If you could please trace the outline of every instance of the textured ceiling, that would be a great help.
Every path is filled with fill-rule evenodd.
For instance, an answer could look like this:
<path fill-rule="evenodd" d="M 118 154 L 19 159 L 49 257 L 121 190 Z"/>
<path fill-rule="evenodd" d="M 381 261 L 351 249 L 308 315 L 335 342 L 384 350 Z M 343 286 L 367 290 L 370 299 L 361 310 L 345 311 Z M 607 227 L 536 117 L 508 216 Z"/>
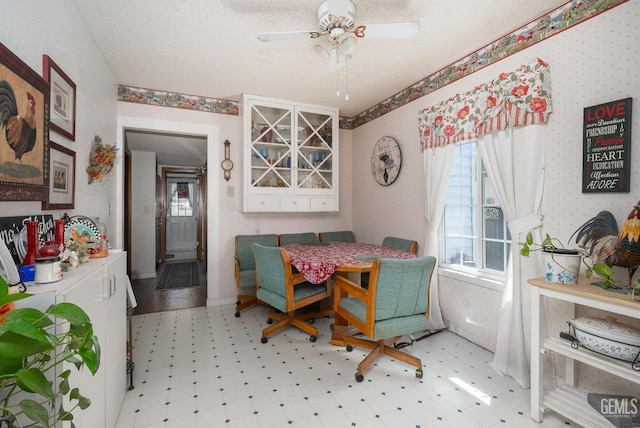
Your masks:
<path fill-rule="evenodd" d="M 256 37 L 258 33 L 288 31 L 318 31 L 317 9 L 321 0 L 191 0 L 183 2 L 172 0 L 71 0 L 119 84 L 237 101 L 243 92 L 340 108 L 340 116 L 352 117 L 452 63 L 565 3 L 567 0 L 355 0 L 357 7 L 355 25 L 392 22 L 419 21 L 421 29 L 417 37 L 410 39 L 359 39 L 346 71 L 338 75 L 328 71 L 328 61 L 314 51 L 317 40 L 303 39 L 261 43 Z M 335 96 L 339 80 L 341 96 Z M 345 91 L 345 73 L 349 85 Z M 343 99 L 346 91 L 350 100 Z"/>

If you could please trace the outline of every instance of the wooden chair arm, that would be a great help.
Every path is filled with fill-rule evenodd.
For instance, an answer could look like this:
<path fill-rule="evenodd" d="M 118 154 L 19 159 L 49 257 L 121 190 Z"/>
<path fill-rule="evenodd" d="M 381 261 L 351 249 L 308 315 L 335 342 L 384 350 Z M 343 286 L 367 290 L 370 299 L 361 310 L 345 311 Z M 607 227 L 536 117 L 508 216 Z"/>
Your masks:
<path fill-rule="evenodd" d="M 240 264 L 239 260 L 237 256 L 234 256 L 234 277 L 236 282 L 236 286 L 239 287 L 240 285 Z"/>
<path fill-rule="evenodd" d="M 359 285 L 350 280 L 346 277 L 341 275 L 335 276 L 334 287 L 334 294 L 339 302 L 340 297 L 352 296 L 366 303 L 369 294 L 367 290 L 363 288 Z M 340 290 L 344 291 L 344 294 L 340 293 Z"/>

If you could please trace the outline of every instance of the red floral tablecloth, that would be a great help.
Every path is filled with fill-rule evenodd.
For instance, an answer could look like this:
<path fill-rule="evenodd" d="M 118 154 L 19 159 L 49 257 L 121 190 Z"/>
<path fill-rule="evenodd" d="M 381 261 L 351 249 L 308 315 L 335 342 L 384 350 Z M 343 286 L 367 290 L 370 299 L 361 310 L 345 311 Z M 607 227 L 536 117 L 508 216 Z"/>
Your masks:
<path fill-rule="evenodd" d="M 357 259 L 375 255 L 405 259 L 416 258 L 415 254 L 391 248 L 369 244 L 333 242 L 335 243 L 324 243 L 317 245 L 311 245 L 289 244 L 282 247 L 289 255 L 291 262 L 308 281 L 314 284 L 319 284 L 326 280 L 342 265 L 354 265 L 371 263 L 371 259 L 365 260 Z"/>

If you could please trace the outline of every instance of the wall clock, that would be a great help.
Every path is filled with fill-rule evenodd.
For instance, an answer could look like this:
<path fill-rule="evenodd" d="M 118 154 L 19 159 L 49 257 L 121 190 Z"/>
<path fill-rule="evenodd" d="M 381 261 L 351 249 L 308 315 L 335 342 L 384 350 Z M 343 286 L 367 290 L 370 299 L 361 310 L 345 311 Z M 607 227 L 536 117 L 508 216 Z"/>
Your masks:
<path fill-rule="evenodd" d="M 233 167 L 233 163 L 230 159 L 230 144 L 229 140 L 225 140 L 224 144 L 225 148 L 225 157 L 223 161 L 221 162 L 221 166 L 224 172 L 224 177 L 226 181 L 230 181 L 229 180 L 231 176 L 231 171 Z"/>
<path fill-rule="evenodd" d="M 371 160 L 371 169 L 374 179 L 380 184 L 384 186 L 392 184 L 396 179 L 400 171 L 402 158 L 400 148 L 397 142 L 394 138 L 388 136 L 384 136 L 377 141 L 372 151 Z"/>

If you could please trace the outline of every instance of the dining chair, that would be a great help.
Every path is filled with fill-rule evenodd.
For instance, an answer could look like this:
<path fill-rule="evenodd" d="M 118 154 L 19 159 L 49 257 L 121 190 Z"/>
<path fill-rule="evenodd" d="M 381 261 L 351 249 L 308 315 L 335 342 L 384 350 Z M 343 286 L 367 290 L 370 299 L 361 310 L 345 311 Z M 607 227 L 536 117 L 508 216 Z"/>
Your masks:
<path fill-rule="evenodd" d="M 331 231 L 327 232 L 323 232 L 319 233 L 319 238 L 320 242 L 344 242 L 351 243 L 355 242 L 354 235 L 352 231 Z"/>
<path fill-rule="evenodd" d="M 417 241 L 402 238 L 392 237 L 386 237 L 383 239 L 382 246 L 385 247 L 410 252 L 416 255 L 417 251 L 418 245 Z M 360 282 L 362 287 L 367 288 L 368 286 L 370 274 L 367 272 L 361 274 Z"/>
<path fill-rule="evenodd" d="M 283 246 L 289 244 L 314 244 L 319 242 L 317 237 L 315 233 L 311 232 L 305 232 L 307 233 L 302 233 L 280 234 L 278 237 L 279 242 L 279 246 Z"/>
<path fill-rule="evenodd" d="M 418 245 L 417 241 L 402 238 L 392 237 L 386 237 L 383 239 L 382 246 L 385 247 L 392 248 L 413 253 L 416 254 L 417 252 Z"/>
<path fill-rule="evenodd" d="M 240 317 L 240 311 L 257 304 L 256 291 L 256 276 L 254 256 L 251 246 L 254 243 L 259 243 L 266 246 L 277 247 L 277 235 L 273 234 L 265 234 L 263 235 L 238 235 L 235 237 L 234 274 L 236 285 L 241 292 L 237 295 L 235 317 Z"/>
<path fill-rule="evenodd" d="M 356 381 L 361 382 L 364 378 L 363 374 L 374 362 L 382 354 L 416 367 L 416 377 L 421 378 L 423 374 L 421 360 L 392 346 L 403 336 L 427 329 L 427 319 L 429 311 L 429 288 L 436 261 L 435 257 L 427 256 L 422 258 L 410 259 L 378 259 L 373 262 L 371 271 L 369 288 L 366 290 L 343 276 L 336 277 L 334 285 L 334 312 L 336 319 L 340 318 L 353 326 L 369 339 L 347 335 L 343 338 L 348 352 L 352 351 L 354 346 L 373 350 L 359 363 L 355 376 Z"/>
<path fill-rule="evenodd" d="M 330 296 L 326 283 L 318 284 L 311 284 L 299 273 L 294 273 L 292 267 L 288 253 L 284 249 L 269 247 L 254 243 L 252 247 L 255 259 L 257 274 L 257 289 L 256 296 L 258 300 L 264 301 L 280 312 L 270 311 L 268 315 L 267 323 L 271 324 L 274 320 L 278 321 L 262 331 L 261 343 L 266 343 L 270 335 L 288 326 L 294 326 L 310 334 L 310 341 L 315 342 L 318 335 L 318 329 L 306 321 L 316 317 L 315 312 L 308 312 L 302 315 L 296 316 L 296 310 L 303 308 L 320 301 Z"/>

